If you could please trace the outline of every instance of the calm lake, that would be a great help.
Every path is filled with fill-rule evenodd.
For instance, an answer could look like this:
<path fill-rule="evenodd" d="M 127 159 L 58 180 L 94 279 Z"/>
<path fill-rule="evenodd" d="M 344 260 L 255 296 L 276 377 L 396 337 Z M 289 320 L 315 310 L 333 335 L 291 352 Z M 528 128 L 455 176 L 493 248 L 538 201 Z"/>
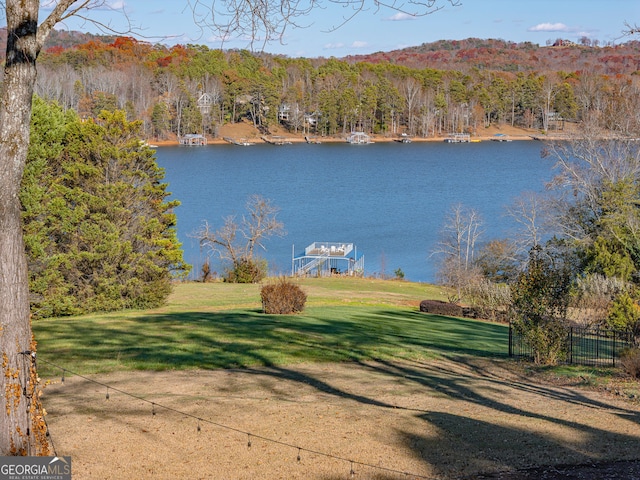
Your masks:
<path fill-rule="evenodd" d="M 266 240 L 267 251 L 262 252 L 274 274 L 291 272 L 293 251 L 298 255 L 312 242 L 333 242 L 352 243 L 365 258 L 365 275 L 392 275 L 400 267 L 408 281 L 434 282 L 437 265 L 436 258 L 430 256 L 438 240 L 438 235 L 452 206 L 459 203 L 474 208 L 482 215 L 485 232 L 481 241 L 507 237 L 515 226 L 505 214 L 505 207 L 524 191 L 543 191 L 545 182 L 551 179 L 553 160 L 540 158 L 542 143 L 534 141 L 488 142 L 467 144 L 425 143 L 400 144 L 393 142 L 364 145 L 336 144 L 299 144 L 280 146 L 264 144 L 250 146 L 216 145 L 201 147 L 162 147 L 157 149 L 158 164 L 164 168 L 172 197 L 181 201 L 181 206 L 177 208 L 178 234 L 185 251 L 185 260 L 194 266 L 193 277 L 197 278 L 206 255 L 190 235 L 206 220 L 216 231 L 228 215 L 243 215 L 249 195 L 258 194 L 270 200 L 281 209 L 278 218 L 284 223 L 287 236 Z M 220 271 L 218 260 L 212 258 L 212 269 Z"/>

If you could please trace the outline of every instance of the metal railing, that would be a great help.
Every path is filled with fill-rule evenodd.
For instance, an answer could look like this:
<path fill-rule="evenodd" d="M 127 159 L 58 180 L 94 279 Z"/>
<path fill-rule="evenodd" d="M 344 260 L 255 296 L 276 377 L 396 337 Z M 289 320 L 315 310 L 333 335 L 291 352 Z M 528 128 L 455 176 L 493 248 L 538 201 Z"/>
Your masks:
<path fill-rule="evenodd" d="M 615 366 L 623 349 L 634 346 L 634 340 L 632 332 L 626 331 L 620 331 L 605 329 L 577 327 L 566 327 L 566 335 L 564 344 L 565 352 L 563 363 L 570 364 L 594 366 Z M 521 333 L 510 324 L 509 329 L 509 356 L 512 357 L 530 360 L 534 358 L 534 350 Z"/>

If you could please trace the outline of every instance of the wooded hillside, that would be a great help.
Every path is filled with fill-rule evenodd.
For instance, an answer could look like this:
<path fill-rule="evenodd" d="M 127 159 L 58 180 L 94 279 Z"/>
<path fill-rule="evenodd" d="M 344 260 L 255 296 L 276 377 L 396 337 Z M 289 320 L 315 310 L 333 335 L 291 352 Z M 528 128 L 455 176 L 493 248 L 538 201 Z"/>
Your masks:
<path fill-rule="evenodd" d="M 125 109 L 128 118 L 144 120 L 144 135 L 158 139 L 195 133 L 216 136 L 223 125 L 247 119 L 264 134 L 277 125 L 296 133 L 319 135 L 342 135 L 355 131 L 387 135 L 407 134 L 424 138 L 458 131 L 473 134 L 490 125 L 509 125 L 546 131 L 563 129 L 566 123 L 586 121 L 631 136 L 640 122 L 640 101 L 638 75 L 640 68 L 640 41 L 605 47 L 575 45 L 541 46 L 492 40 L 443 41 L 397 51 L 347 58 L 294 58 L 237 50 L 221 51 L 198 45 L 156 46 L 127 37 L 110 38 L 88 37 L 90 41 L 65 47 L 79 38 L 74 34 L 58 34 L 41 57 L 37 95 L 58 101 L 63 107 L 76 110 L 83 118 L 95 117 L 103 110 Z"/>
<path fill-rule="evenodd" d="M 444 40 L 388 52 L 378 52 L 374 54 L 348 57 L 349 62 L 392 63 L 414 68 L 423 68 L 427 67 L 448 70 L 457 70 L 468 72 L 474 69 L 510 72 L 584 72 L 588 71 L 605 75 L 632 74 L 640 72 L 640 42 L 632 41 L 618 45 L 600 47 L 593 45 L 580 45 L 560 39 L 547 46 L 540 46 L 528 42 L 516 43 L 502 40 L 469 38 L 465 40 Z"/>

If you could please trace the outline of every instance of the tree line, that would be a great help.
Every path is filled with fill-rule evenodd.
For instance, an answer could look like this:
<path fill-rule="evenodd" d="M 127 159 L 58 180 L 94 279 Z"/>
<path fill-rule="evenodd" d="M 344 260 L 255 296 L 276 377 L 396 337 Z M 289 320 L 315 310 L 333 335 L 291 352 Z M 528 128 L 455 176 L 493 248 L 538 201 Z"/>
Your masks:
<path fill-rule="evenodd" d="M 402 133 L 422 137 L 458 132 L 475 134 L 491 124 L 505 124 L 544 131 L 562 130 L 567 122 L 595 121 L 603 128 L 612 128 L 623 134 L 631 134 L 639 123 L 640 101 L 638 75 L 598 73 L 598 69 L 573 71 L 537 70 L 530 65 L 521 71 L 491 70 L 469 61 L 464 71 L 404 66 L 392 61 L 358 61 L 352 60 L 291 58 L 241 50 L 217 50 L 198 45 L 180 45 L 169 47 L 141 42 L 129 37 L 119 37 L 107 44 L 95 39 L 72 48 L 52 47 L 41 55 L 36 91 L 41 97 L 57 101 L 63 108 L 76 110 L 81 118 L 94 118 L 102 111 L 125 110 L 128 120 L 142 120 L 142 134 L 159 139 L 194 133 L 216 135 L 222 125 L 247 119 L 263 131 L 280 124 L 292 132 L 319 135 L 342 135 L 354 130 L 375 134 L 396 135 Z"/>
<path fill-rule="evenodd" d="M 525 194 L 508 208 L 508 214 L 517 221 L 520 229 L 509 238 L 487 240 L 483 238 L 482 217 L 472 206 L 455 205 L 447 215 L 435 253 L 440 260 L 439 281 L 452 288 L 452 300 L 473 303 L 487 316 L 506 315 L 531 346 L 538 363 L 554 363 L 564 360 L 568 349 L 567 326 L 578 326 L 631 331 L 640 345 L 640 143 L 637 138 L 629 139 L 614 136 L 615 132 L 605 131 L 592 124 L 584 123 L 579 135 L 566 142 L 548 143 L 546 154 L 555 159 L 555 176 L 543 194 Z M 640 376 L 640 349 L 630 351 L 633 376 Z"/>

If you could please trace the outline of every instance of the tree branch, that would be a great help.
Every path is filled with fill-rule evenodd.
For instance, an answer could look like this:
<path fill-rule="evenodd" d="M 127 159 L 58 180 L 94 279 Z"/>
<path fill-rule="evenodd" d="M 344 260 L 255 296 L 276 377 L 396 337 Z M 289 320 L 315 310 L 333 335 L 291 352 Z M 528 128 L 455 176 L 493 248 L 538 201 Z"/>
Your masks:
<path fill-rule="evenodd" d="M 195 24 L 203 30 L 211 30 L 223 43 L 231 38 L 248 38 L 251 48 L 257 41 L 265 45 L 274 40 L 282 42 L 288 27 L 305 28 L 298 22 L 314 9 L 323 8 L 330 3 L 344 7 L 347 11 L 338 24 L 330 27 L 327 31 L 334 31 L 347 23 L 360 13 L 367 10 L 367 1 L 371 1 L 375 11 L 387 9 L 417 17 L 428 15 L 442 9 L 447 4 L 454 6 L 460 5 L 460 0 L 392 0 L 388 1 L 372 0 L 187 0 L 187 7 L 191 10 Z"/>
<path fill-rule="evenodd" d="M 125 34 L 133 30 L 131 24 L 124 8 L 120 9 L 116 9 L 109 6 L 107 0 L 58 0 L 54 8 L 44 21 L 39 25 L 37 38 L 38 46 L 42 47 L 51 30 L 58 24 L 72 17 L 75 17 L 97 26 L 100 30 L 116 34 Z M 117 29 L 107 24 L 91 18 L 81 13 L 85 11 L 90 11 L 97 8 L 107 8 L 110 10 L 116 10 L 126 19 L 128 26 L 124 29 Z"/>

